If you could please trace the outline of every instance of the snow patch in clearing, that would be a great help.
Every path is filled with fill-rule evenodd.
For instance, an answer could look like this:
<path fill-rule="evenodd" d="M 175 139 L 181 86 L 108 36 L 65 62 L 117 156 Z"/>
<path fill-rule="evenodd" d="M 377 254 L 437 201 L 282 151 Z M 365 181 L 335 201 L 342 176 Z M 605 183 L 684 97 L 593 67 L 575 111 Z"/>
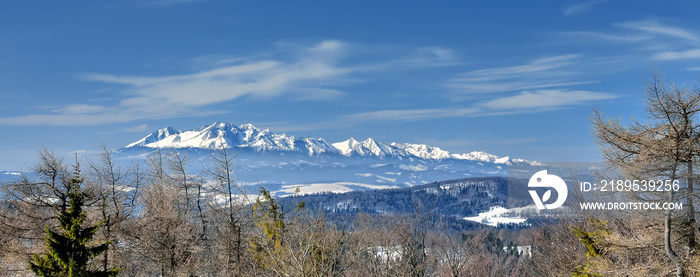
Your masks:
<path fill-rule="evenodd" d="M 408 165 L 402 164 L 398 166 L 400 169 L 410 171 L 425 171 L 429 168 L 427 166 L 418 164 L 419 165 Z"/>
<path fill-rule="evenodd" d="M 472 221 L 484 224 L 490 226 L 496 226 L 501 223 L 506 224 L 512 224 L 510 223 L 518 224 L 525 223 L 527 219 L 518 217 L 509 217 L 505 214 L 512 212 L 503 207 L 498 206 L 494 206 L 488 211 L 480 213 L 476 216 L 470 217 L 463 217 L 464 220 Z"/>
<path fill-rule="evenodd" d="M 396 182 L 396 178 L 390 178 L 378 175 L 376 175 L 376 177 L 382 180 L 390 182 Z"/>
<path fill-rule="evenodd" d="M 344 193 L 356 190 L 349 186 L 361 187 L 373 190 L 398 188 L 397 186 L 385 185 L 378 185 L 349 182 L 337 182 L 335 183 L 317 183 L 307 184 L 283 185 L 281 190 L 276 191 L 276 195 L 279 194 L 282 196 L 291 195 L 295 194 L 296 188 L 300 189 L 297 195 L 301 195 L 319 193 Z"/>

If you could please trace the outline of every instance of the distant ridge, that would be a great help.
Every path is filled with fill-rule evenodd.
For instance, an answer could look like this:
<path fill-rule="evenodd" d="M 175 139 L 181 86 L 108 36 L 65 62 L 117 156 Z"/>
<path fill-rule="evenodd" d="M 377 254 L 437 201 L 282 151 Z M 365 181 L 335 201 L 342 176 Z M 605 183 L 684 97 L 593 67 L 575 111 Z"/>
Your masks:
<path fill-rule="evenodd" d="M 388 144 L 378 142 L 371 138 L 362 141 L 358 141 L 352 137 L 344 141 L 333 143 L 328 143 L 322 138 L 288 136 L 284 134 L 276 134 L 267 129 L 262 130 L 250 124 L 244 124 L 237 126 L 230 123 L 216 122 L 210 125 L 205 125 L 192 130 L 183 131 L 168 127 L 154 132 L 141 139 L 126 146 L 125 148 L 187 148 L 210 149 L 232 148 L 249 149 L 256 151 L 285 151 L 300 152 L 309 156 L 328 155 L 340 155 L 348 157 L 408 158 L 414 158 L 439 161 L 451 159 L 458 160 L 466 160 L 499 164 L 526 163 L 537 163 L 519 159 L 512 159 L 508 157 L 499 157 L 488 153 L 477 151 L 461 154 L 453 154 L 438 147 L 428 146 L 424 144 L 397 143 L 393 142 Z"/>

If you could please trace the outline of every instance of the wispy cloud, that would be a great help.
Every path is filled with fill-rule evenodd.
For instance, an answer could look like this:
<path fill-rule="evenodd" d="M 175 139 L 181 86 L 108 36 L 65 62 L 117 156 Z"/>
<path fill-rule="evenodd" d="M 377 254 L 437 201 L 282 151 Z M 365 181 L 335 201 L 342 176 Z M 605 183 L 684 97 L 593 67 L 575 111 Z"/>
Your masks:
<path fill-rule="evenodd" d="M 336 40 L 327 40 L 311 45 L 298 45 L 280 44 L 283 48 L 277 56 L 256 54 L 233 59 L 229 56 L 221 55 L 205 56 L 195 62 L 207 62 L 209 66 L 191 74 L 154 76 L 90 73 L 79 75 L 80 80 L 114 85 L 120 88 L 116 102 L 99 105 L 87 105 L 79 103 L 68 104 L 61 107 L 47 109 L 40 113 L 0 118 L 0 125 L 56 125 L 60 126 L 91 125 L 132 121 L 142 119 L 156 119 L 203 116 L 226 112 L 216 109 L 216 104 L 235 101 L 243 101 L 248 98 L 265 100 L 281 98 L 293 101 L 330 101 L 340 99 L 347 94 L 338 87 L 351 83 L 350 75 L 363 73 L 367 74 L 376 72 L 378 68 L 389 69 L 400 69 L 428 67 L 448 64 L 454 61 L 454 54 L 448 49 L 437 47 L 420 48 L 404 56 L 390 56 L 368 63 L 353 63 L 345 62 L 346 57 L 353 54 L 350 44 Z"/>
<path fill-rule="evenodd" d="M 565 15 L 570 16 L 577 14 L 578 14 L 591 11 L 596 5 L 604 3 L 610 1 L 608 0 L 598 0 L 600 1 L 595 1 L 578 4 L 569 6 L 564 9 L 563 12 Z"/>
<path fill-rule="evenodd" d="M 590 31 L 570 31 L 558 33 L 569 38 L 579 39 L 583 41 L 604 41 L 626 43 L 632 43 L 644 41 L 651 39 L 652 37 L 651 35 L 639 33 L 640 34 L 618 33 L 606 33 Z"/>
<path fill-rule="evenodd" d="M 246 95 L 262 97 L 272 97 L 296 91 L 300 97 L 311 98 L 303 93 L 317 81 L 332 79 L 350 73 L 352 69 L 340 67 L 312 59 L 306 59 L 295 63 L 289 64 L 276 61 L 264 61 L 248 64 L 223 67 L 211 70 L 188 75 L 159 77 L 148 77 L 118 76 L 98 74 L 83 75 L 83 79 L 100 82 L 122 84 L 129 86 L 129 93 L 140 96 L 127 99 L 122 102 L 131 106 L 141 102 L 163 101 L 169 103 L 191 106 L 201 106 L 224 101 L 229 101 Z M 337 90 L 331 93 L 337 95 Z M 312 94 L 318 94 L 317 90 Z"/>
<path fill-rule="evenodd" d="M 214 104 L 247 97 L 266 99 L 285 95 L 294 100 L 329 100 L 343 95 L 342 91 L 324 87 L 324 84 L 339 79 L 352 72 L 352 68 L 339 66 L 335 57 L 344 50 L 342 41 L 324 41 L 305 48 L 296 54 L 299 58 L 293 61 L 275 60 L 251 60 L 236 64 L 229 64 L 189 74 L 162 76 L 125 76 L 96 73 L 84 74 L 79 76 L 81 80 L 120 85 L 123 89 L 118 102 L 110 105 L 95 105 L 71 104 L 51 110 L 51 113 L 0 118 L 0 124 L 25 125 L 92 125 L 130 121 L 149 118 L 171 118 L 187 116 L 202 116 L 223 112 L 204 108 Z"/>
<path fill-rule="evenodd" d="M 138 124 L 140 125 L 135 125 L 137 126 L 123 128 L 115 129 L 101 133 L 102 134 L 109 134 L 130 133 L 142 133 L 146 132 L 150 130 L 150 127 L 146 124 Z"/>
<path fill-rule="evenodd" d="M 457 56 L 452 50 L 442 47 L 423 47 L 417 49 L 407 57 L 395 60 L 390 62 L 391 65 L 396 66 L 421 67 L 450 66 L 458 64 L 457 60 Z"/>
<path fill-rule="evenodd" d="M 700 58 L 700 36 L 697 31 L 670 25 L 662 23 L 656 20 L 647 19 L 642 21 L 619 23 L 618 26 L 643 33 L 649 37 L 646 42 L 648 46 L 644 48 L 639 48 L 643 51 L 650 51 L 657 52 L 650 57 L 655 60 L 669 60 L 692 59 Z"/>
<path fill-rule="evenodd" d="M 460 65 L 459 57 L 453 50 L 442 47 L 422 47 L 408 51 L 394 47 L 365 47 L 364 52 L 370 52 L 379 53 L 390 56 L 392 52 L 401 52 L 402 56 L 398 58 L 360 65 L 358 69 L 365 71 L 373 71 L 378 72 L 391 70 L 395 71 L 400 70 L 409 70 L 417 68 L 442 67 Z"/>
<path fill-rule="evenodd" d="M 618 26 L 630 29 L 637 30 L 651 34 L 659 35 L 669 37 L 673 37 L 687 40 L 696 42 L 700 41 L 700 38 L 695 32 L 682 28 L 665 24 L 655 20 L 647 19 L 647 20 L 627 22 L 615 24 Z"/>
<path fill-rule="evenodd" d="M 177 108 L 171 105 L 153 103 L 152 109 L 146 110 L 142 108 L 138 108 L 118 106 L 107 107 L 97 112 L 33 114 L 0 118 L 0 125 L 32 126 L 37 125 L 64 126 L 88 126 L 105 124 L 120 123 L 146 119 L 160 119 L 190 117 L 201 117 L 211 115 L 227 113 L 220 110 L 205 111 L 193 110 L 186 107 Z"/>
<path fill-rule="evenodd" d="M 585 105 L 597 100 L 607 100 L 616 98 L 619 96 L 609 93 L 597 92 L 581 90 L 537 90 L 533 91 L 523 91 L 516 95 L 500 97 L 493 99 L 479 102 L 468 107 L 456 107 L 425 109 L 385 110 L 366 112 L 348 115 L 343 117 L 346 122 L 389 121 L 411 121 L 426 120 L 440 118 L 463 117 L 492 116 L 525 113 L 529 113 L 546 111 L 579 105 Z"/>
<path fill-rule="evenodd" d="M 692 49 L 681 51 L 667 51 L 660 53 L 657 54 L 653 56 L 653 59 L 660 60 L 668 60 L 691 59 L 695 59 L 700 58 L 700 48 L 696 49 Z"/>
<path fill-rule="evenodd" d="M 460 79 L 463 80 L 471 81 L 496 80 L 512 78 L 514 76 L 520 76 L 523 74 L 529 74 L 546 71 L 552 69 L 554 69 L 573 64 L 575 60 L 581 57 L 580 55 L 562 55 L 560 56 L 556 56 L 538 59 L 532 61 L 524 65 L 476 70 L 465 74 L 467 77 Z"/>
<path fill-rule="evenodd" d="M 644 20 L 623 22 L 612 25 L 619 29 L 609 31 L 599 32 L 583 31 L 585 32 L 567 32 L 561 33 L 571 39 L 579 39 L 586 38 L 588 42 L 592 41 L 596 41 L 620 43 L 626 43 L 633 47 L 636 53 L 641 53 L 653 60 L 662 61 L 668 61 L 686 59 L 696 59 L 700 58 L 700 31 L 664 23 L 662 20 L 650 18 Z"/>
<path fill-rule="evenodd" d="M 148 130 L 149 126 L 146 124 L 142 124 L 129 128 L 125 128 L 121 130 L 124 132 L 138 132 L 140 133 Z"/>
<path fill-rule="evenodd" d="M 517 95 L 495 99 L 480 104 L 481 106 L 493 109 L 503 109 L 514 110 L 550 108 L 556 108 L 581 104 L 588 103 L 595 100 L 606 100 L 618 97 L 612 94 L 606 93 L 579 90 L 575 91 L 557 90 L 537 90 L 535 91 L 524 91 Z"/>
<path fill-rule="evenodd" d="M 349 115 L 348 115 L 343 118 L 353 121 L 392 121 L 396 120 L 405 121 L 410 121 L 430 119 L 453 117 L 457 117 L 471 115 L 479 111 L 475 108 L 441 108 L 439 109 L 417 109 L 395 110 L 384 110 L 367 112 Z"/>
<path fill-rule="evenodd" d="M 574 65 L 582 59 L 581 55 L 573 54 L 575 55 L 563 55 L 536 59 L 525 64 L 513 66 L 483 69 L 470 71 L 448 81 L 447 87 L 459 93 L 470 94 L 518 91 L 542 88 L 564 87 L 590 83 L 592 81 L 575 81 L 571 80 L 571 76 L 577 74 L 571 71 L 564 70 L 564 68 Z"/>

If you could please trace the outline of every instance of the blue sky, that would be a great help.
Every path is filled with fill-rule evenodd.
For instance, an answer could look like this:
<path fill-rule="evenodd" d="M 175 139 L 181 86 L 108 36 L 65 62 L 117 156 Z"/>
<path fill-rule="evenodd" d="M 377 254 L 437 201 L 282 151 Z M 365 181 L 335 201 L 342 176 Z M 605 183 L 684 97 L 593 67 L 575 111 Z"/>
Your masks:
<path fill-rule="evenodd" d="M 139 1 L 15 1 L 0 3 L 0 157 L 0 170 L 25 168 L 35 160 L 37 148 L 45 147 L 66 155 L 73 152 L 89 153 L 98 150 L 101 141 L 117 149 L 165 126 L 188 129 L 218 121 L 248 123 L 289 135 L 322 137 L 330 142 L 371 137 L 383 142 L 424 143 L 458 153 L 478 150 L 498 155 L 544 161 L 594 161 L 600 158 L 587 120 L 594 104 L 613 117 L 626 118 L 643 115 L 643 88 L 651 70 L 663 70 L 671 81 L 693 85 L 700 74 L 700 3 L 693 1 L 479 1 L 291 1 L 147 0 Z"/>

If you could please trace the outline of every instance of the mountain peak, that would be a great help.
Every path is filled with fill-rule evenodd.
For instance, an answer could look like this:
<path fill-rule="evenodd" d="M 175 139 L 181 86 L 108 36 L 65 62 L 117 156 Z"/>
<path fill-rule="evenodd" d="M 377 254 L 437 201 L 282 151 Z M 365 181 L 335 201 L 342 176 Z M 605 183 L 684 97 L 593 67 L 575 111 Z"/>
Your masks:
<path fill-rule="evenodd" d="M 365 150 L 361 143 L 357 141 L 354 137 L 350 137 L 349 139 L 341 142 L 333 143 L 332 146 L 338 149 L 340 154 L 344 155 L 345 156 L 351 156 L 354 154 L 360 155 L 361 156 L 365 155 Z"/>
<path fill-rule="evenodd" d="M 435 160 L 439 161 L 445 159 L 468 160 L 501 164 L 510 164 L 514 162 L 529 162 L 521 159 L 511 159 L 507 157 L 500 157 L 480 151 L 475 151 L 463 154 L 453 154 L 438 147 L 429 146 L 424 144 L 396 143 L 385 144 L 368 138 L 360 142 L 353 137 L 343 141 L 330 144 L 321 138 L 304 137 L 300 138 L 283 134 L 276 134 L 267 129 L 261 130 L 251 124 L 236 125 L 217 121 L 210 125 L 205 125 L 191 131 L 182 131 L 169 127 L 156 131 L 137 141 L 126 146 L 126 148 L 142 147 L 149 148 L 189 148 L 210 149 L 233 148 L 245 148 L 257 151 L 286 151 L 301 152 L 312 156 L 324 154 L 338 154 L 348 157 L 352 156 L 385 158 L 390 157 L 401 159 L 406 158 L 417 158 L 425 160 Z"/>
<path fill-rule="evenodd" d="M 182 132 L 170 126 L 161 129 L 156 131 L 137 141 L 126 146 L 127 148 L 132 147 L 144 146 L 148 147 L 147 145 L 156 143 L 170 136 L 176 135 Z"/>
<path fill-rule="evenodd" d="M 363 141 L 362 142 L 363 145 L 376 145 L 376 141 L 375 140 L 371 138 L 368 138 Z"/>
<path fill-rule="evenodd" d="M 240 125 L 240 129 L 247 130 L 260 130 L 252 124 L 248 123 L 246 124 L 244 124 Z"/>

